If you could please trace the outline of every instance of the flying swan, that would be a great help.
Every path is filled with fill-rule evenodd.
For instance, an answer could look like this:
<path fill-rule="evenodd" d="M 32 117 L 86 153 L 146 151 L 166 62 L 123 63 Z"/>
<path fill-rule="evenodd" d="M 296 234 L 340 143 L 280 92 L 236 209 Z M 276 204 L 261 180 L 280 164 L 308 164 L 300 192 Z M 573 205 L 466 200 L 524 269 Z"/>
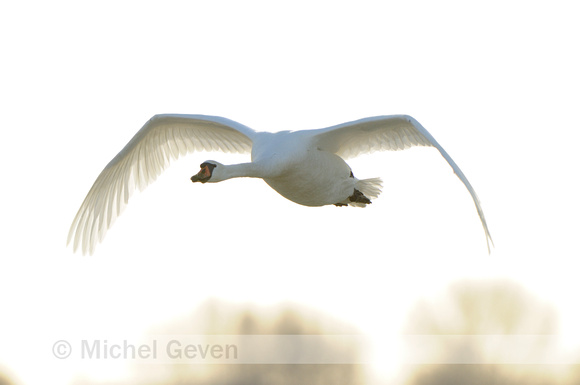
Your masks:
<path fill-rule="evenodd" d="M 237 177 L 261 178 L 282 196 L 296 203 L 307 206 L 322 206 L 327 205 L 364 207 L 380 194 L 382 185 L 380 178 L 358 180 L 345 160 L 366 153 L 388 150 L 401 150 L 416 146 L 433 146 L 439 151 L 468 190 L 474 202 L 485 233 L 488 250 L 492 241 L 479 200 L 473 188 L 459 167 L 426 129 L 414 118 L 404 115 L 370 117 L 322 129 L 278 132 L 257 132 L 246 126 L 222 117 L 199 115 L 164 114 L 153 116 L 106 166 L 97 178 L 83 202 L 70 227 L 67 243 L 73 242 L 73 250 L 82 249 L 83 254 L 93 254 L 97 243 L 102 241 L 106 232 L 126 205 L 135 188 L 141 190 L 154 181 L 173 159 L 194 151 L 217 151 L 251 154 L 251 162 L 231 165 L 224 165 L 210 159 L 200 165 L 201 170 L 190 179 L 194 182 L 213 183 Z"/>

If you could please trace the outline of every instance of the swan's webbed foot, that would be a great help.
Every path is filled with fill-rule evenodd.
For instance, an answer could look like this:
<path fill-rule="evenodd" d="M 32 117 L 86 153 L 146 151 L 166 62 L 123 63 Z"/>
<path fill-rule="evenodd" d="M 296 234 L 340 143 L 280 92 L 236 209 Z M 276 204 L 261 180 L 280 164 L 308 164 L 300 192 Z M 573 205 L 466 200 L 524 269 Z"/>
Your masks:
<path fill-rule="evenodd" d="M 355 203 L 368 204 L 372 204 L 371 200 L 367 197 L 360 191 L 356 189 L 355 188 L 352 196 L 348 197 L 348 201 Z M 348 203 L 345 203 L 341 202 L 339 203 L 335 203 L 334 205 L 338 207 L 348 206 Z M 361 205 L 356 205 L 359 206 Z"/>
<path fill-rule="evenodd" d="M 352 202 L 367 204 L 371 204 L 372 203 L 370 199 L 365 196 L 362 192 L 356 189 L 354 189 L 354 193 L 347 199 Z"/>

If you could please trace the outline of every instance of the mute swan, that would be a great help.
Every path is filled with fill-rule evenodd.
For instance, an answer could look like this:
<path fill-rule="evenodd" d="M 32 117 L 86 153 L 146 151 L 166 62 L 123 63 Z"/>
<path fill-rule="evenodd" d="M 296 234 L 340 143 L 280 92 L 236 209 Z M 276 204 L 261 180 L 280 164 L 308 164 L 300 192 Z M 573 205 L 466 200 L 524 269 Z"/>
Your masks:
<path fill-rule="evenodd" d="M 222 117 L 199 115 L 164 114 L 153 116 L 101 172 L 88 193 L 72 223 L 66 245 L 73 241 L 73 251 L 81 247 L 83 254 L 94 252 L 97 243 L 102 241 L 106 232 L 126 205 L 134 189 L 142 190 L 155 179 L 169 164 L 171 160 L 194 151 L 218 151 L 238 153 L 251 153 L 251 162 L 232 165 L 226 165 L 210 160 L 203 162 L 198 173 L 190 178 L 193 182 L 212 183 L 238 177 L 261 178 L 281 195 L 292 201 L 306 206 L 345 205 L 364 207 L 380 194 L 382 185 L 379 178 L 358 180 L 344 159 L 375 151 L 408 149 L 413 146 L 432 146 L 438 149 L 471 194 L 484 229 L 488 250 L 492 241 L 479 200 L 472 186 L 454 161 L 421 124 L 410 116 L 400 115 L 371 117 L 322 129 L 272 133 L 255 131 L 241 124 Z"/>

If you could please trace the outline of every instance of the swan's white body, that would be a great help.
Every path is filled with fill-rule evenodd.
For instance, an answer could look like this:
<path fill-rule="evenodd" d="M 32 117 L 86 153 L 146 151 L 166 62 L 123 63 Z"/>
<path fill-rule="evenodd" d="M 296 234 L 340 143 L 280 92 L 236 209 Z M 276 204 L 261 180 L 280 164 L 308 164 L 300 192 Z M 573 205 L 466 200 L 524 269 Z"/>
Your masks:
<path fill-rule="evenodd" d="M 95 182 L 81 206 L 70 228 L 67 243 L 73 240 L 74 251 L 81 245 L 83 253 L 93 253 L 95 248 L 126 204 L 135 187 L 142 190 L 158 176 L 169 164 L 170 160 L 193 151 L 217 151 L 243 153 L 251 153 L 251 162 L 227 166 L 211 160 L 201 165 L 210 164 L 212 171 L 205 169 L 198 173 L 205 179 L 192 181 L 217 182 L 237 177 L 252 177 L 261 178 L 276 191 L 291 201 L 307 206 L 340 205 L 364 206 L 379 195 L 381 186 L 380 178 L 358 180 L 344 159 L 366 153 L 382 150 L 400 150 L 415 146 L 432 146 L 437 148 L 469 191 L 475 204 L 484 229 L 488 246 L 491 239 L 479 200 L 474 190 L 461 170 L 429 133 L 413 118 L 403 115 L 372 117 L 323 129 L 274 133 L 258 132 L 238 123 L 224 118 L 200 115 L 154 115 L 104 169 Z"/>
<path fill-rule="evenodd" d="M 257 133 L 251 155 L 252 163 L 243 164 L 242 169 L 238 171 L 236 176 L 249 176 L 262 178 L 266 183 L 284 197 L 296 203 L 307 206 L 320 206 L 339 203 L 354 205 L 360 205 L 355 202 L 351 202 L 347 199 L 360 184 L 358 179 L 351 177 L 351 169 L 344 160 L 335 154 L 318 148 L 315 142 L 311 140 L 310 131 L 302 131 L 290 132 L 286 131 L 274 134 L 268 133 Z M 376 194 L 371 193 L 372 197 L 378 196 L 379 189 Z"/>

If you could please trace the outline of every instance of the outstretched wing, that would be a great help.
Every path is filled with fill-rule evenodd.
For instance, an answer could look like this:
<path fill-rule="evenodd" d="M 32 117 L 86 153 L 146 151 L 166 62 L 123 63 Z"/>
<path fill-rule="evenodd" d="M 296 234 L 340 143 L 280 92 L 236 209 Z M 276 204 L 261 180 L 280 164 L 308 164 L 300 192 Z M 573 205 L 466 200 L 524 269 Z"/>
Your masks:
<path fill-rule="evenodd" d="M 97 243 L 102 241 L 106 232 L 126 205 L 135 188 L 142 190 L 151 183 L 167 168 L 171 161 L 183 155 L 196 151 L 219 151 L 237 153 L 250 153 L 255 132 L 251 129 L 243 125 L 225 118 L 200 115 L 165 114 L 152 117 L 108 164 L 99 175 L 87 195 L 73 221 L 68 235 L 67 246 L 72 240 L 74 251 L 81 247 L 83 254 L 93 253 Z"/>
<path fill-rule="evenodd" d="M 416 146 L 431 146 L 436 148 L 450 165 L 454 172 L 467 188 L 474 202 L 485 232 L 488 251 L 490 250 L 490 241 L 493 244 L 479 199 L 475 191 L 464 174 L 453 160 L 426 129 L 414 118 L 404 115 L 392 115 L 367 118 L 330 127 L 313 131 L 313 137 L 314 143 L 318 148 L 335 153 L 344 158 L 354 157 L 363 153 L 370 153 L 375 151 L 396 150 L 401 150 Z"/>

